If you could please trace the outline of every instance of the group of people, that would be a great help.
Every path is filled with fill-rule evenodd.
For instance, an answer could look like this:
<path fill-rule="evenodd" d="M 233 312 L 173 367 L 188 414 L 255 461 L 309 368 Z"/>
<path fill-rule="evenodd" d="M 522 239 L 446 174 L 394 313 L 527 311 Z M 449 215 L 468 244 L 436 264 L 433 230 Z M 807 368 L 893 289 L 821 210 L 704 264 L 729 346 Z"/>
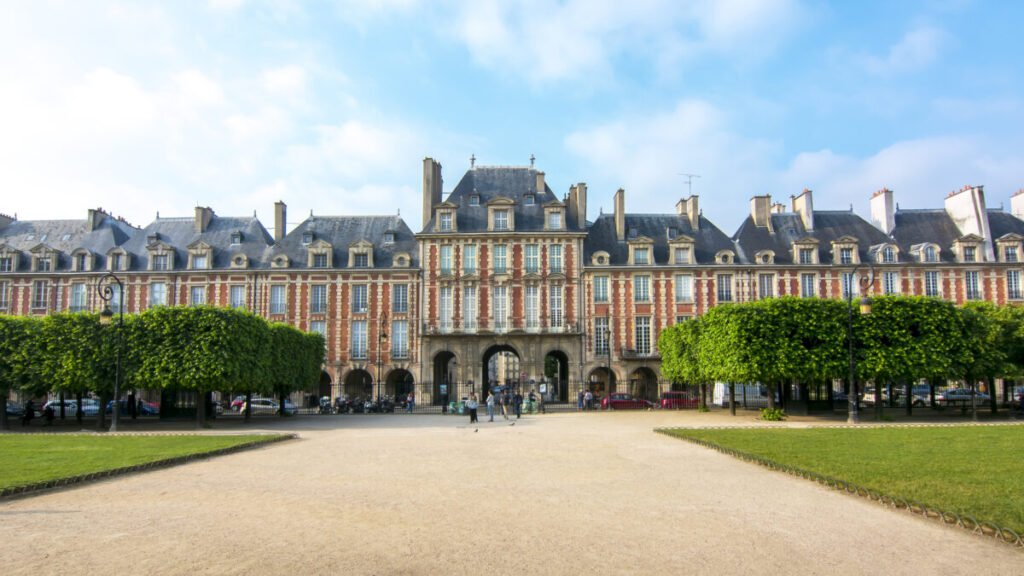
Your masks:
<path fill-rule="evenodd" d="M 594 403 L 596 398 L 592 391 L 581 389 L 578 395 L 577 406 L 577 411 L 590 410 L 595 409 Z"/>
<path fill-rule="evenodd" d="M 493 423 L 496 409 L 500 409 L 501 415 L 504 420 L 508 420 L 514 415 L 516 419 L 521 418 L 524 398 L 519 389 L 513 389 L 506 387 L 502 389 L 491 389 L 488 393 L 485 403 L 487 408 L 489 421 Z M 478 414 L 479 402 L 475 393 L 471 393 L 466 402 L 466 409 L 470 416 L 470 423 L 478 423 Z M 532 389 L 528 398 L 531 403 L 537 402 L 538 397 Z M 544 413 L 543 400 L 540 400 L 539 410 Z"/>

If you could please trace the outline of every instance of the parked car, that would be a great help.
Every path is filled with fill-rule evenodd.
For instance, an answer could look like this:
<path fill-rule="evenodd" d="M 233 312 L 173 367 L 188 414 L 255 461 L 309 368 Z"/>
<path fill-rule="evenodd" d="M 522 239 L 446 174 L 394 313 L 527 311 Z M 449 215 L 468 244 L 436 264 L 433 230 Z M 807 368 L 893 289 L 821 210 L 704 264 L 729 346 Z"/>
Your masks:
<path fill-rule="evenodd" d="M 626 393 L 612 393 L 601 399 L 601 407 L 608 410 L 625 409 L 649 409 L 654 407 L 653 403 L 644 399 L 641 399 Z"/>
<path fill-rule="evenodd" d="M 966 388 L 952 388 L 936 394 L 936 403 L 941 404 L 969 404 L 971 399 L 971 390 Z M 989 403 L 990 398 L 988 394 L 981 392 L 975 391 L 974 396 L 974 400 L 975 404 Z"/>
<path fill-rule="evenodd" d="M 280 406 L 276 401 L 265 398 L 253 398 L 250 408 L 253 415 L 260 414 L 280 414 Z M 296 413 L 296 408 L 290 401 L 286 401 L 284 409 L 286 414 L 292 414 Z"/>
<path fill-rule="evenodd" d="M 82 398 L 82 409 L 84 416 L 95 416 L 99 414 L 99 405 L 97 401 L 91 398 Z M 77 410 L 77 400 L 66 398 L 64 402 L 65 417 L 74 417 Z M 43 405 L 43 411 L 48 406 L 52 407 L 55 415 L 59 418 L 61 402 L 58 400 L 52 400 Z"/>
<path fill-rule="evenodd" d="M 230 405 L 230 409 L 236 412 L 240 411 L 241 408 L 245 402 L 245 396 L 236 396 L 232 401 Z"/>
<path fill-rule="evenodd" d="M 17 417 L 19 418 L 23 416 L 25 408 L 23 404 L 16 402 L 8 401 L 6 408 L 7 417 Z M 42 411 L 41 407 L 38 403 L 34 403 L 34 416 L 41 416 Z"/>
<path fill-rule="evenodd" d="M 137 404 L 137 414 L 142 416 L 159 415 L 159 404 L 144 401 L 140 404 Z M 128 404 L 126 399 L 121 399 L 119 411 L 122 416 L 131 413 L 131 406 Z M 112 413 L 113 401 L 109 401 L 106 407 L 106 413 Z"/>
<path fill-rule="evenodd" d="M 661 396 L 660 403 L 660 408 L 671 409 L 698 408 L 699 403 L 699 399 L 698 395 L 691 392 L 681 391 L 664 392 Z"/>

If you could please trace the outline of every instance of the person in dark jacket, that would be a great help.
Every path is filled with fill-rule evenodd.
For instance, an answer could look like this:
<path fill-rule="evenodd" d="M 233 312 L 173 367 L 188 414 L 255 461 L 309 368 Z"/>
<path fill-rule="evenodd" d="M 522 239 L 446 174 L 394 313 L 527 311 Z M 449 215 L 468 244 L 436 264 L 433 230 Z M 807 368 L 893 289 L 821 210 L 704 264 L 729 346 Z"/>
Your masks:
<path fill-rule="evenodd" d="M 517 388 L 514 393 L 512 400 L 515 414 L 517 419 L 521 418 L 521 408 L 523 401 L 523 397 L 519 389 Z"/>

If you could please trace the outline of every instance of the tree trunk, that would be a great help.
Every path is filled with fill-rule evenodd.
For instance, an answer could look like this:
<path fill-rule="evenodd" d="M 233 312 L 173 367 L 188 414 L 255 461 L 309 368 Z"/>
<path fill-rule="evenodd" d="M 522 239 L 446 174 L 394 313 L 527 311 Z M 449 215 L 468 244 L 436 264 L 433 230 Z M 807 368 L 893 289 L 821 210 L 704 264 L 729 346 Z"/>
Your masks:
<path fill-rule="evenodd" d="M 107 430 L 106 407 L 108 400 L 105 394 L 101 393 L 99 399 L 99 409 L 97 417 L 97 430 L 103 431 Z"/>
<path fill-rule="evenodd" d="M 733 382 L 729 382 L 729 396 L 730 414 L 734 417 L 736 414 L 735 397 L 735 386 Z"/>
<path fill-rule="evenodd" d="M 60 391 L 59 396 L 60 405 L 59 410 L 59 418 L 63 421 L 65 418 L 65 393 L 62 391 Z"/>
<path fill-rule="evenodd" d="M 776 408 L 775 401 L 775 383 L 766 386 L 767 394 L 767 405 L 770 410 L 774 410 Z"/>
<path fill-rule="evenodd" d="M 975 400 L 976 381 L 972 380 L 970 386 L 970 397 L 971 409 L 972 421 L 977 422 L 978 420 L 977 412 L 977 408 Z"/>
<path fill-rule="evenodd" d="M 252 393 L 250 392 L 246 392 L 245 397 L 245 401 L 243 407 L 243 414 L 244 420 L 247 424 L 250 420 L 252 411 L 251 407 Z"/>
<path fill-rule="evenodd" d="M 79 426 L 82 426 L 83 418 L 84 414 L 82 404 L 82 397 L 81 393 L 77 393 L 76 414 L 76 419 Z"/>
<path fill-rule="evenodd" d="M 997 400 L 995 392 L 994 378 L 990 376 L 987 380 L 987 384 L 988 392 L 990 396 L 990 411 L 994 416 L 997 412 Z M 1004 391 L 1006 387 L 1004 380 Z"/>
<path fill-rule="evenodd" d="M 882 421 L 883 410 L 882 385 L 882 383 L 875 381 L 874 392 L 875 396 L 874 401 L 875 420 Z"/>
<path fill-rule="evenodd" d="M 906 416 L 912 416 L 912 411 L 913 397 L 912 393 L 913 385 L 908 381 L 904 383 L 904 395 L 906 407 Z"/>
<path fill-rule="evenodd" d="M 0 430 L 9 430 L 9 424 L 7 412 L 7 391 L 5 390 L 0 396 Z"/>
<path fill-rule="evenodd" d="M 130 405 L 131 417 L 134 421 L 137 418 L 138 414 L 136 396 L 134 390 L 132 390 L 128 397 L 128 401 Z"/>
<path fill-rule="evenodd" d="M 283 417 L 286 415 L 286 406 L 285 402 L 287 397 L 286 393 L 282 391 L 279 394 L 279 408 L 280 416 Z"/>
<path fill-rule="evenodd" d="M 196 403 L 196 427 L 201 428 L 205 426 L 206 420 L 206 392 L 197 392 Z"/>

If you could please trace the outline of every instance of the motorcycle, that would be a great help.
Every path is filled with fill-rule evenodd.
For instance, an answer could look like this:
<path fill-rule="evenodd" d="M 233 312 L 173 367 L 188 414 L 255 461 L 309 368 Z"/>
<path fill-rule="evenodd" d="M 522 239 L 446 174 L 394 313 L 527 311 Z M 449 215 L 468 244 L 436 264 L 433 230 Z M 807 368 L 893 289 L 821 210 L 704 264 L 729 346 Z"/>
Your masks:
<path fill-rule="evenodd" d="M 320 399 L 318 409 L 318 414 L 333 414 L 331 403 L 329 398 L 325 396 Z"/>

